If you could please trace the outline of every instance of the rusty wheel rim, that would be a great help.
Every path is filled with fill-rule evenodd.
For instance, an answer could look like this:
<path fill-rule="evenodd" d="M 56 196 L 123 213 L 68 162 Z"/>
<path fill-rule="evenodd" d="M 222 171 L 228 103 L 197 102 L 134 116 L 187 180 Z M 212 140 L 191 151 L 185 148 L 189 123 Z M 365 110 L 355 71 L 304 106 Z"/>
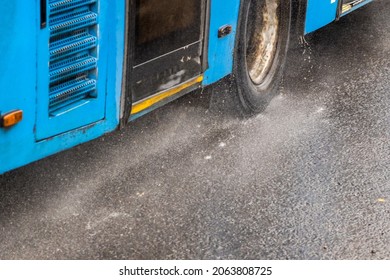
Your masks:
<path fill-rule="evenodd" d="M 266 78 L 272 67 L 277 51 L 277 46 L 280 28 L 279 26 L 280 8 L 280 0 L 268 0 L 260 1 L 256 0 L 250 5 L 248 13 L 247 34 L 246 61 L 248 73 L 250 78 L 254 84 L 259 85 L 265 82 Z"/>

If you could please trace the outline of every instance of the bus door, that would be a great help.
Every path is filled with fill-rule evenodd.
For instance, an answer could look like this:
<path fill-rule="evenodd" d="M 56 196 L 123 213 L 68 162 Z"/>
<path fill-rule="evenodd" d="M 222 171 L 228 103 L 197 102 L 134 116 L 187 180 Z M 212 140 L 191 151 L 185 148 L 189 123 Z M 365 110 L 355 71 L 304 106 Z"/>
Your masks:
<path fill-rule="evenodd" d="M 36 137 L 38 141 L 50 137 L 97 122 L 105 117 L 105 67 L 104 63 L 106 55 L 106 33 L 104 29 L 106 0 L 74 0 L 70 1 L 54 0 L 40 0 L 40 25 L 38 29 L 38 67 Z"/>
<path fill-rule="evenodd" d="M 131 49 L 130 77 L 131 83 L 131 102 L 133 107 L 132 114 L 136 114 L 143 110 L 145 106 L 137 106 L 150 97 L 174 88 L 184 83 L 195 79 L 201 75 L 202 69 L 204 27 L 206 11 L 206 0 L 134 0 L 130 25 L 132 25 L 129 45 Z"/>

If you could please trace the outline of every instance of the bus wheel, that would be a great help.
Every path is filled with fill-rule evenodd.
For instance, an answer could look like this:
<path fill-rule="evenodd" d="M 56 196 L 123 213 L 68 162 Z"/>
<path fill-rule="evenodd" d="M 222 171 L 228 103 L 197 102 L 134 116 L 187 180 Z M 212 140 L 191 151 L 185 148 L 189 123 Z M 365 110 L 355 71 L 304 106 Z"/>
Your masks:
<path fill-rule="evenodd" d="M 235 63 L 233 76 L 237 86 L 237 102 L 243 114 L 248 116 L 262 111 L 278 91 L 278 87 L 280 83 L 285 62 L 288 47 L 291 18 L 291 4 L 290 0 L 243 0 L 237 37 L 237 43 L 235 55 Z"/>

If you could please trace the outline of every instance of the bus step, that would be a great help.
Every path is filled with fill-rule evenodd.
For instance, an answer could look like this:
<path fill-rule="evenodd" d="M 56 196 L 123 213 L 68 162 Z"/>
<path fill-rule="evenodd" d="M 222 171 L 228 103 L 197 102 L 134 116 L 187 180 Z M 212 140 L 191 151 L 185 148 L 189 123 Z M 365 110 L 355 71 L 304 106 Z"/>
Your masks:
<path fill-rule="evenodd" d="M 342 15 L 349 12 L 350 11 L 358 5 L 363 3 L 364 2 L 369 2 L 366 0 L 344 0 L 342 5 L 342 9 L 341 13 Z"/>

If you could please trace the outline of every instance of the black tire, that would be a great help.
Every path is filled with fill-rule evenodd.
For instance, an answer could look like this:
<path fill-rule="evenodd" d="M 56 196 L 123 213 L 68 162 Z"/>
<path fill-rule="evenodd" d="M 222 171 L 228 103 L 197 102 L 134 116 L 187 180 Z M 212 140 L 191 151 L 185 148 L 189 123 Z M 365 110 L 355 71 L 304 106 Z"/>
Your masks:
<path fill-rule="evenodd" d="M 237 42 L 235 52 L 235 58 L 233 76 L 237 89 L 236 102 L 242 114 L 249 116 L 256 114 L 264 110 L 273 97 L 277 94 L 279 85 L 281 80 L 286 59 L 289 41 L 291 18 L 291 0 L 243 0 L 241 6 L 240 18 L 237 33 Z M 264 17 L 265 13 L 272 16 Z M 263 55 L 254 55 L 257 53 Z"/>

